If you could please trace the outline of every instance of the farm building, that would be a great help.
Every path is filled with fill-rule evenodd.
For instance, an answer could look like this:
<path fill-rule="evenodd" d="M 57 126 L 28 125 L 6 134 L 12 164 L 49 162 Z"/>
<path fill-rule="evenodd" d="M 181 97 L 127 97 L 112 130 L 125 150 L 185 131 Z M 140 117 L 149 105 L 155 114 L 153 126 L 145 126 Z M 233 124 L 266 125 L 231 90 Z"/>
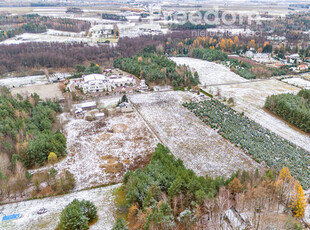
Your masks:
<path fill-rule="evenodd" d="M 76 108 L 79 108 L 83 110 L 83 111 L 85 110 L 89 111 L 90 110 L 96 109 L 97 107 L 96 102 L 94 101 L 90 102 L 88 102 L 82 103 L 77 105 Z"/>

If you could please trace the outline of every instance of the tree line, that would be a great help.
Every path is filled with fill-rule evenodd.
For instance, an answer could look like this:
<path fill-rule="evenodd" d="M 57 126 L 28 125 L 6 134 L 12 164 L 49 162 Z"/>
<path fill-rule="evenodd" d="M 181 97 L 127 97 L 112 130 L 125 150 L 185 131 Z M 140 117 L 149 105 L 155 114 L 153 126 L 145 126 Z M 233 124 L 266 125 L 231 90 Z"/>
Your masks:
<path fill-rule="evenodd" d="M 265 107 L 269 110 L 282 118 L 286 121 L 295 126 L 306 132 L 310 133 L 310 90 L 305 89 L 300 91 L 297 95 L 289 94 L 272 95 L 267 98 L 265 103 Z"/>

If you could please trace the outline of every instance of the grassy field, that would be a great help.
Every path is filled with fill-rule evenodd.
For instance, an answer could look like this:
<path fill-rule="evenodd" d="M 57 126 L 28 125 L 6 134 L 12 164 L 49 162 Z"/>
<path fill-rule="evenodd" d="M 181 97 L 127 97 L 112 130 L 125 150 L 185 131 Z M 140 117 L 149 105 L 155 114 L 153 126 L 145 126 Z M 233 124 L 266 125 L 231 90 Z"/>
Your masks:
<path fill-rule="evenodd" d="M 122 177 L 126 171 L 140 167 L 147 164 L 158 141 L 152 134 L 135 112 L 127 114 L 113 114 L 104 119 L 90 122 L 82 119 L 69 118 L 68 122 L 64 128 L 64 132 L 67 138 L 67 157 L 53 166 L 57 171 L 67 170 L 74 174 L 76 182 L 75 190 L 79 190 L 96 186 L 105 185 L 113 183 L 118 183 L 122 181 Z M 48 170 L 51 166 L 31 171 L 31 173 L 36 173 Z"/>

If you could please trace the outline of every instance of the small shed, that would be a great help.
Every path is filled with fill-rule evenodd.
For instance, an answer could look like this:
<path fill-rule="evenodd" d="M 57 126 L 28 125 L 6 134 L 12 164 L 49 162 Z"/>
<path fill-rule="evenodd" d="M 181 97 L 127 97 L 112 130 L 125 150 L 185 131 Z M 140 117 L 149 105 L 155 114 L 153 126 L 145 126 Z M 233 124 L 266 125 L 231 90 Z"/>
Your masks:
<path fill-rule="evenodd" d="M 103 113 L 97 113 L 96 112 L 95 117 L 96 120 L 101 119 L 105 117 L 105 114 Z"/>
<path fill-rule="evenodd" d="M 130 103 L 124 102 L 122 103 L 116 108 L 118 112 L 127 113 L 129 112 L 133 112 L 133 107 Z"/>

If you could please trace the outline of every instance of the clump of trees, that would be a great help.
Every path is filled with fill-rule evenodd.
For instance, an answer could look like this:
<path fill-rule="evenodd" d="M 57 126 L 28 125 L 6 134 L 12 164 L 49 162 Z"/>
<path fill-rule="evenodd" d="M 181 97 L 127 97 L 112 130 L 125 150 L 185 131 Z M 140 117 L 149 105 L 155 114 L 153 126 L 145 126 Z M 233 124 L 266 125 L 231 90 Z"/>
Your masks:
<path fill-rule="evenodd" d="M 175 23 L 171 25 L 171 29 L 174 30 L 205 30 L 209 28 L 215 28 L 216 26 L 217 25 L 201 24 L 194 24 L 190 22 L 185 22 L 187 23 L 179 24 L 175 24 Z"/>
<path fill-rule="evenodd" d="M 268 222 L 270 213 L 278 213 L 281 204 L 292 210 L 296 217 L 300 218 L 304 215 L 305 207 L 305 202 L 302 188 L 297 180 L 294 179 L 287 168 L 283 168 L 279 175 L 273 169 L 236 172 L 230 178 L 218 177 L 214 179 L 208 176 L 203 177 L 199 177 L 191 170 L 185 168 L 182 161 L 170 154 L 169 149 L 159 144 L 155 150 L 150 163 L 143 170 L 139 169 L 134 172 L 129 172 L 124 175 L 122 187 L 116 196 L 116 202 L 124 199 L 117 196 L 123 197 L 123 192 L 125 192 L 127 211 L 126 215 L 118 218 L 112 230 L 129 229 L 200 229 L 205 228 L 216 229 L 220 229 L 229 224 L 229 219 L 226 212 L 229 209 L 241 212 L 247 212 L 248 220 L 247 228 L 263 229 L 268 226 L 273 225 Z M 301 225 L 295 221 L 296 227 Z"/>
<path fill-rule="evenodd" d="M 295 126 L 306 132 L 310 132 L 310 90 L 305 89 L 300 91 L 297 95 L 289 94 L 272 95 L 267 98 L 265 103 L 265 107 L 269 110 L 282 118 L 286 121 Z"/>
<path fill-rule="evenodd" d="M 238 59 L 229 59 L 229 64 L 225 63 L 224 64 L 228 65 L 232 71 L 238 74 L 242 77 L 246 79 L 255 79 L 256 77 L 256 76 L 252 71 L 252 65 L 246 62 L 237 60 Z"/>
<path fill-rule="evenodd" d="M 163 226 L 172 227 L 176 225 L 174 216 L 180 218 L 183 224 L 187 224 L 184 215 L 187 211 L 190 216 L 194 214 L 192 211 L 197 204 L 202 204 L 205 198 L 213 198 L 217 193 L 219 188 L 224 185 L 228 185 L 236 175 L 228 179 L 221 177 L 214 179 L 210 177 L 199 177 L 191 170 L 186 169 L 181 159 L 177 160 L 170 153 L 169 149 L 159 143 L 152 157 L 150 164 L 146 166 L 144 170 L 139 169 L 134 172 L 130 171 L 125 174 L 123 181 L 123 188 L 126 194 L 126 199 L 129 209 L 128 218 L 132 224 L 137 228 L 152 229 L 152 226 Z M 140 218 L 136 215 L 142 211 L 144 215 L 144 222 L 135 222 Z M 161 193 L 164 193 L 166 197 L 164 200 Z"/>
<path fill-rule="evenodd" d="M 73 190 L 75 186 L 75 179 L 72 173 L 71 173 L 67 170 L 61 171 L 63 172 L 58 172 L 55 168 L 51 167 L 49 171 L 32 174 L 27 174 L 27 180 L 25 180 L 26 185 L 34 185 L 34 190 L 32 190 L 30 195 L 33 197 L 43 197 L 68 193 L 69 192 Z M 10 195 L 9 192 L 10 193 L 9 189 L 4 189 L 4 194 L 7 193 Z M 22 189 L 20 192 L 23 193 Z M 45 184 L 45 186 L 41 185 Z"/>
<path fill-rule="evenodd" d="M 281 138 L 245 116 L 235 111 L 231 108 L 216 100 L 212 99 L 206 101 L 185 103 L 184 106 L 194 113 L 205 123 L 215 129 L 222 136 L 243 149 L 259 162 L 265 161 L 270 166 L 278 170 L 287 165 L 291 171 L 293 176 L 300 181 L 305 188 L 309 188 L 310 184 L 308 178 L 310 177 L 309 162 L 304 159 L 308 159 L 309 153 L 286 140 Z"/>
<path fill-rule="evenodd" d="M 126 17 L 122 15 L 112 14 L 107 13 L 103 13 L 102 15 L 102 19 L 112 20 L 121 21 L 127 21 L 127 18 Z"/>
<path fill-rule="evenodd" d="M 218 49 L 214 49 L 206 48 L 205 49 L 201 48 L 198 48 L 194 49 L 192 56 L 195 58 L 201 59 L 209 61 L 215 61 L 219 60 L 220 61 L 224 61 L 228 60 L 228 58 L 227 54 L 223 53 L 222 51 Z"/>
<path fill-rule="evenodd" d="M 132 74 L 136 76 L 146 80 L 147 83 L 152 83 L 173 85 L 175 87 L 183 87 L 191 85 L 193 86 L 199 84 L 199 79 L 197 75 L 193 76 L 190 70 L 185 66 L 177 66 L 176 63 L 164 55 L 151 52 L 153 49 L 145 51 L 141 54 L 138 54 L 130 58 L 120 58 L 114 60 L 114 66 Z"/>
<path fill-rule="evenodd" d="M 74 78 L 78 78 L 82 77 L 83 74 L 87 75 L 95 73 L 101 74 L 102 72 L 102 70 L 99 65 L 92 62 L 91 62 L 89 66 L 89 67 L 84 66 L 79 64 L 77 65 L 76 65 L 75 69 L 76 71 L 73 76 Z"/>
<path fill-rule="evenodd" d="M 89 201 L 82 200 L 82 202 L 76 199 L 66 206 L 66 207 L 62 212 L 61 214 L 60 221 L 58 228 L 61 230 L 85 230 L 89 229 L 89 223 L 90 223 L 97 219 L 97 209 L 93 203 Z"/>

